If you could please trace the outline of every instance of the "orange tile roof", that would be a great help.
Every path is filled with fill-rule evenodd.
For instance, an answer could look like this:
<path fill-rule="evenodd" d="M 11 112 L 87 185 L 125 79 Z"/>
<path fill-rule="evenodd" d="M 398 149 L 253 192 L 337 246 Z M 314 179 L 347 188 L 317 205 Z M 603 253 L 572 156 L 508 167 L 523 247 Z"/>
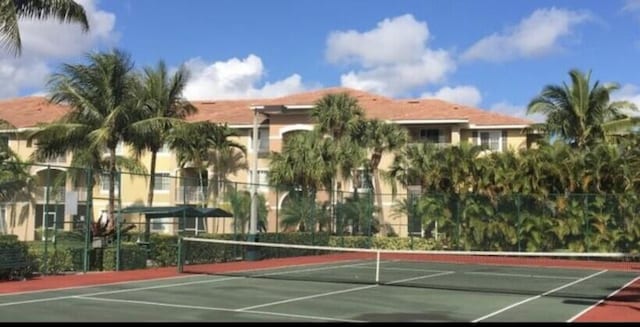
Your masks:
<path fill-rule="evenodd" d="M 33 127 L 42 122 L 51 122 L 63 116 L 68 110 L 67 106 L 59 105 L 55 105 L 48 102 L 45 98 L 33 96 L 33 97 L 14 98 L 0 101 L 0 119 L 7 121 L 17 128 Z"/>
<path fill-rule="evenodd" d="M 248 125 L 252 123 L 253 114 L 249 107 L 253 105 L 311 105 L 327 93 L 346 92 L 356 98 L 365 111 L 367 117 L 395 121 L 420 120 L 468 120 L 469 123 L 479 125 L 528 125 L 533 121 L 433 99 L 394 99 L 349 88 L 336 87 L 310 91 L 276 98 L 265 99 L 193 101 L 199 112 L 189 117 L 188 121 L 197 121 L 206 120 L 234 125 Z M 42 97 L 26 97 L 0 101 L 0 118 L 9 122 L 17 128 L 33 127 L 42 122 L 50 122 L 60 117 L 68 110 L 65 106 L 50 104 Z"/>

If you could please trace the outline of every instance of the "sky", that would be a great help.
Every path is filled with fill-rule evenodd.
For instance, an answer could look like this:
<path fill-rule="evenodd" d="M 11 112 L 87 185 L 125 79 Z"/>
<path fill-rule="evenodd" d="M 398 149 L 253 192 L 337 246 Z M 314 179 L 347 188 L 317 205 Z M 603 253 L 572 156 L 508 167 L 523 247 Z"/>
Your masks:
<path fill-rule="evenodd" d="M 616 83 L 621 87 L 612 94 L 614 100 L 627 100 L 640 105 L 640 0 L 548 0 L 525 1 L 502 0 L 109 0 L 77 0 L 89 15 L 90 31 L 82 34 L 80 27 L 53 21 L 20 20 L 20 31 L 23 44 L 22 55 L 15 57 L 8 51 L 0 50 L 0 99 L 47 94 L 47 81 L 50 75 L 59 71 L 62 64 L 84 64 L 88 53 L 118 48 L 129 54 L 139 69 L 156 66 L 161 60 L 174 70 L 184 64 L 191 74 L 184 95 L 191 100 L 255 99 L 277 97 L 314 89 L 344 86 L 398 99 L 435 98 L 519 117 L 537 118 L 525 115 L 527 104 L 547 85 L 558 85 L 569 82 L 569 70 L 576 69 L 591 74 L 591 82 Z"/>

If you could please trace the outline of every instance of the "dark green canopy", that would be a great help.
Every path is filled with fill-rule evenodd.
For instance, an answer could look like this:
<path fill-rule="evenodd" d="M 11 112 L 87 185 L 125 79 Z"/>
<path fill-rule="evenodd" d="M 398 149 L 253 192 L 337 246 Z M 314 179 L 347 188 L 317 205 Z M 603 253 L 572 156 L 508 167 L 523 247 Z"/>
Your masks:
<path fill-rule="evenodd" d="M 131 207 L 126 207 L 116 213 L 128 214 L 135 213 L 143 213 L 147 219 L 164 218 L 168 217 L 181 218 L 208 217 L 234 217 L 231 213 L 225 210 L 218 208 L 203 208 L 191 206 L 161 206 L 157 207 L 135 206 L 129 206 Z"/>

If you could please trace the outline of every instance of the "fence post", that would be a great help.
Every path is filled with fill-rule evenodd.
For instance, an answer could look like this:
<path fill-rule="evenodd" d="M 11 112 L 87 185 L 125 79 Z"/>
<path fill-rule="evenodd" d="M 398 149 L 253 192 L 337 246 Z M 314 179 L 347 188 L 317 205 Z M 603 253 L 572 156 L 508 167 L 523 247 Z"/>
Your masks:
<path fill-rule="evenodd" d="M 116 244 L 116 271 L 120 271 L 120 267 L 121 235 L 122 214 L 121 199 L 122 192 L 121 177 L 121 173 L 119 170 L 117 174 L 118 192 L 118 214 L 116 217 L 116 233 L 117 237 Z"/>
<path fill-rule="evenodd" d="M 519 194 L 516 194 L 515 202 L 516 206 L 517 226 L 517 242 L 518 252 L 521 252 L 521 224 L 520 209 L 521 205 L 520 196 Z"/>
<path fill-rule="evenodd" d="M 48 248 L 47 225 L 47 218 L 49 207 L 50 183 L 51 185 L 50 178 L 50 165 L 47 165 L 47 172 L 45 192 L 45 204 L 43 209 L 42 228 L 42 239 L 44 243 L 44 252 L 43 257 L 44 255 L 43 266 L 43 274 L 46 275 L 48 271 Z"/>
<path fill-rule="evenodd" d="M 92 213 L 92 202 L 93 180 L 90 166 L 86 171 L 86 175 L 87 195 L 85 209 L 85 242 L 83 258 L 83 273 L 86 273 L 89 269 L 89 261 L 90 245 L 91 237 Z"/>

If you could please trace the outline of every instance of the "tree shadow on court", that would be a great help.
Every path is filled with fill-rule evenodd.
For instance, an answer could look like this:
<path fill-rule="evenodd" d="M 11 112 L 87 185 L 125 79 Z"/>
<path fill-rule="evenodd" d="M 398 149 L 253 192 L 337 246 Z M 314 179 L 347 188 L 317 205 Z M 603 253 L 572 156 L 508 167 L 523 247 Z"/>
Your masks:
<path fill-rule="evenodd" d="M 406 312 L 396 312 L 392 313 L 364 313 L 355 317 L 353 319 L 370 322 L 454 322 L 456 321 L 461 322 L 461 320 L 455 318 L 455 317 L 443 312 L 424 313 Z"/>

